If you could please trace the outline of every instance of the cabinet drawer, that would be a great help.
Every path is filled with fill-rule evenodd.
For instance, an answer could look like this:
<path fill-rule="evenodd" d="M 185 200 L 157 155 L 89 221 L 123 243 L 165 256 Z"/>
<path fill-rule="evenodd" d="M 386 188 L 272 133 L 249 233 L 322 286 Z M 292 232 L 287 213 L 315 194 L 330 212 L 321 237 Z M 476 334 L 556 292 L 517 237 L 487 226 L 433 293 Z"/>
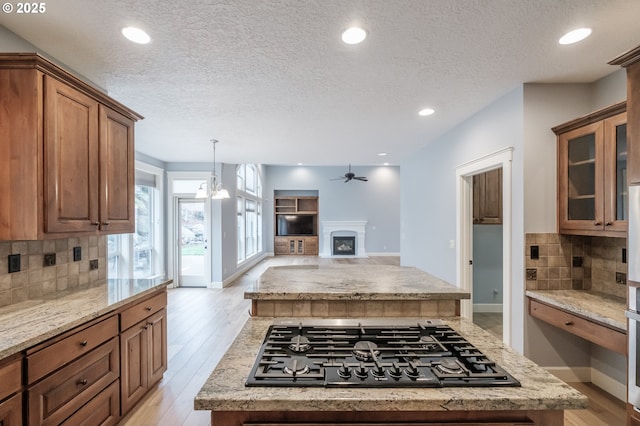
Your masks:
<path fill-rule="evenodd" d="M 16 395 L 1 403 L 0 404 L 0 426 L 20 426 L 23 424 L 22 419 L 22 393 Z"/>
<path fill-rule="evenodd" d="M 4 365 L 0 366 L 0 401 L 12 394 L 20 390 L 21 384 L 21 359 L 16 359 Z"/>
<path fill-rule="evenodd" d="M 156 295 L 149 299 L 143 301 L 123 311 L 120 315 L 120 330 L 123 331 L 129 328 L 135 324 L 141 321 L 150 315 L 167 306 L 167 295 L 166 290 L 161 293 Z"/>
<path fill-rule="evenodd" d="M 119 339 L 115 337 L 108 342 L 41 381 L 28 390 L 29 410 L 29 425 L 57 425 L 89 401 L 108 385 L 119 377 Z"/>
<path fill-rule="evenodd" d="M 567 312 L 529 298 L 529 311 L 530 315 L 587 340 L 618 353 L 626 355 L 626 334 L 612 329 L 594 322 L 577 316 Z"/>
<path fill-rule="evenodd" d="M 39 351 L 32 354 L 27 357 L 27 369 L 28 383 L 31 384 L 57 369 L 92 350 L 111 338 L 118 335 L 118 323 L 116 315 L 109 318 L 50 345 Z"/>
<path fill-rule="evenodd" d="M 61 424 L 63 426 L 92 426 L 96 425 L 105 426 L 116 425 L 119 419 L 119 396 L 118 392 L 119 386 L 119 381 L 116 381 Z"/>

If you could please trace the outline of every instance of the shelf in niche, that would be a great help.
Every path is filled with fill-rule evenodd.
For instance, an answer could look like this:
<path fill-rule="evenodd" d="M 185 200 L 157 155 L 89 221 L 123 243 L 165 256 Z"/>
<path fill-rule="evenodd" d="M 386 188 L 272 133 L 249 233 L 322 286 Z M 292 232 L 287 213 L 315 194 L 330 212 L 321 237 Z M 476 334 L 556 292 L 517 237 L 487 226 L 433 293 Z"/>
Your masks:
<path fill-rule="evenodd" d="M 595 165 L 595 159 L 590 159 L 581 161 L 574 162 L 570 162 L 568 166 L 570 167 L 574 167 L 588 165 Z"/>

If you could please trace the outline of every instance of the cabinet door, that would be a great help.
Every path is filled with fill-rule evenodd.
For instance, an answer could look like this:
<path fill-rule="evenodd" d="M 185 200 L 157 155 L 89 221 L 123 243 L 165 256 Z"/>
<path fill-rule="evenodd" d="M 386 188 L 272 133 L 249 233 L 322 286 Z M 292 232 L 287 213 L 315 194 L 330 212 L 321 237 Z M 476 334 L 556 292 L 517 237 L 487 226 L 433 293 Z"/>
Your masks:
<path fill-rule="evenodd" d="M 17 394 L 6 401 L 0 403 L 0 425 L 5 426 L 19 426 L 23 424 L 22 419 L 22 393 Z"/>
<path fill-rule="evenodd" d="M 474 199 L 473 203 L 474 223 L 479 224 L 502 224 L 502 168 L 497 169 L 482 173 L 473 177 L 473 191 Z"/>
<path fill-rule="evenodd" d="M 605 230 L 625 232 L 627 230 L 628 208 L 627 165 L 627 136 L 626 113 L 609 118 L 604 121 L 605 150 L 604 175 L 605 194 L 604 217 Z"/>
<path fill-rule="evenodd" d="M 148 361 L 148 386 L 152 386 L 162 379 L 163 374 L 167 369 L 167 334 L 166 309 L 161 310 L 147 319 L 149 344 Z"/>
<path fill-rule="evenodd" d="M 135 231 L 134 208 L 135 175 L 134 156 L 134 122 L 118 113 L 100 104 L 100 193 L 100 230 L 109 233 L 130 233 Z"/>
<path fill-rule="evenodd" d="M 142 321 L 121 333 L 120 339 L 121 361 L 121 409 L 123 415 L 131 409 L 135 404 L 146 392 L 148 388 L 148 347 L 147 328 L 146 321 Z"/>
<path fill-rule="evenodd" d="M 592 231 L 598 231 L 603 229 L 603 193 L 604 189 L 602 164 L 604 159 L 603 136 L 603 122 L 598 122 L 560 135 L 558 158 L 559 163 L 558 178 L 559 227 L 561 231 L 581 230 Z"/>
<path fill-rule="evenodd" d="M 44 188 L 45 232 L 62 232 L 95 231 L 99 226 L 98 193 L 99 164 L 98 159 L 98 103 L 82 93 L 49 76 L 45 76 L 44 151 Z"/>

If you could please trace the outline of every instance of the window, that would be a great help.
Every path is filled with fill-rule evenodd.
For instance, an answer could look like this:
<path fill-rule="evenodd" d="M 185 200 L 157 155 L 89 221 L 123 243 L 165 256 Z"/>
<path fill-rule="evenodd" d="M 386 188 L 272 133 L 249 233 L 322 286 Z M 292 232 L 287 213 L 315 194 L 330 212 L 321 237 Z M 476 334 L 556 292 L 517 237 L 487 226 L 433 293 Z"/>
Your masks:
<path fill-rule="evenodd" d="M 257 254 L 262 251 L 262 184 L 260 174 L 257 166 L 253 164 L 243 164 L 238 166 L 237 171 L 237 215 L 238 263 L 242 262 Z"/>
<path fill-rule="evenodd" d="M 164 275 L 161 234 L 161 227 L 162 221 L 160 204 L 161 196 L 161 183 L 162 171 L 137 162 L 135 193 L 135 232 L 132 234 L 108 235 L 108 278 L 148 278 Z"/>

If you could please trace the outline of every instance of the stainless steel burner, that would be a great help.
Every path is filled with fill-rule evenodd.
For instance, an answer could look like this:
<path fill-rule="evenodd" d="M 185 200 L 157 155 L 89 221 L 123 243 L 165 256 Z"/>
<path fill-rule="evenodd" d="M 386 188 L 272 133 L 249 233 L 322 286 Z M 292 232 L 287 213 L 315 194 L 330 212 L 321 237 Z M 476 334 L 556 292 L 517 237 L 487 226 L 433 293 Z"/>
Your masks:
<path fill-rule="evenodd" d="M 292 351 L 300 353 L 301 352 L 305 352 L 309 350 L 311 346 L 309 343 L 309 339 L 306 337 L 299 335 L 297 335 L 291 339 L 291 342 L 289 346 L 288 346 Z"/>
<path fill-rule="evenodd" d="M 435 369 L 443 373 L 448 374 L 461 374 L 465 371 L 463 369 L 457 361 L 452 359 L 444 359 L 435 364 Z"/>
<path fill-rule="evenodd" d="M 287 360 L 283 369 L 283 372 L 294 377 L 301 374 L 307 374 L 310 370 L 309 366 L 306 363 L 304 358 L 298 357 L 293 357 Z"/>
<path fill-rule="evenodd" d="M 440 350 L 439 346 L 435 340 L 430 336 L 421 336 L 419 340 L 421 344 L 420 347 L 429 351 L 436 351 Z"/>
<path fill-rule="evenodd" d="M 355 358 L 361 361 L 367 361 L 372 360 L 374 356 L 378 356 L 381 352 L 377 349 L 378 345 L 376 343 L 369 341 L 359 341 L 355 343 L 353 352 L 355 356 Z"/>

